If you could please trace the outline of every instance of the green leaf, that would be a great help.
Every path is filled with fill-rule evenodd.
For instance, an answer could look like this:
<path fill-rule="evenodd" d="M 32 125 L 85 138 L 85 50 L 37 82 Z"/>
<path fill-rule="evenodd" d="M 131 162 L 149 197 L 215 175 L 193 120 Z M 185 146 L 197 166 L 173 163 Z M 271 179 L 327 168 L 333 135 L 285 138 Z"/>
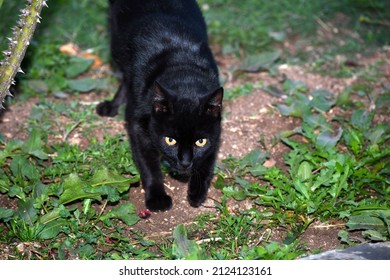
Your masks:
<path fill-rule="evenodd" d="M 64 210 L 64 206 L 62 205 L 60 205 L 60 207 L 53 210 L 44 215 L 40 218 L 40 222 L 43 224 L 46 224 L 55 220 L 61 217 L 60 212 Z"/>
<path fill-rule="evenodd" d="M 338 133 L 336 135 L 332 135 L 330 132 L 326 131 L 324 131 L 322 132 L 317 135 L 316 143 L 319 148 L 329 149 L 334 148 L 340 139 L 343 133 L 343 129 L 341 127 L 338 129 Z"/>
<path fill-rule="evenodd" d="M 241 164 L 255 167 L 253 166 L 261 165 L 264 163 L 268 156 L 268 153 L 259 150 L 255 150 L 244 156 L 245 157 L 241 160 Z"/>
<path fill-rule="evenodd" d="M 27 80 L 27 87 L 31 90 L 35 92 L 40 94 L 44 93 L 48 93 L 49 92 L 49 88 L 47 84 L 44 80 Z"/>
<path fill-rule="evenodd" d="M 375 230 L 380 231 L 382 232 L 386 230 L 386 228 L 384 222 L 380 218 L 372 216 L 367 213 L 359 215 L 350 217 L 349 220 L 346 225 L 350 231 L 357 230 Z"/>
<path fill-rule="evenodd" d="M 312 167 L 310 163 L 306 161 L 304 161 L 299 165 L 298 170 L 298 174 L 297 172 L 298 177 L 302 182 L 306 182 L 310 180 L 311 180 L 312 176 Z"/>
<path fill-rule="evenodd" d="M 42 141 L 41 132 L 35 129 L 33 129 L 30 134 L 30 136 L 24 143 L 21 148 L 25 152 L 38 158 L 43 160 L 48 159 L 48 155 L 43 150 L 43 145 Z"/>
<path fill-rule="evenodd" d="M 351 122 L 353 126 L 361 131 L 367 131 L 370 127 L 374 116 L 374 112 L 369 112 L 364 109 L 358 109 L 360 110 L 355 110 L 352 114 L 351 118 Z"/>
<path fill-rule="evenodd" d="M 27 198 L 26 200 L 19 200 L 18 204 L 18 208 L 16 212 L 17 216 L 27 224 L 32 225 L 34 224 L 38 217 L 38 213 L 37 209 L 34 208 L 34 204 L 35 200 L 31 198 Z"/>
<path fill-rule="evenodd" d="M 338 237 L 340 238 L 341 243 L 345 243 L 349 245 L 350 246 L 352 246 L 354 244 L 353 240 L 349 237 L 349 233 L 348 232 L 344 230 L 340 230 L 338 233 Z"/>
<path fill-rule="evenodd" d="M 384 93 L 380 95 L 379 95 L 375 102 L 376 108 L 384 111 L 390 113 L 390 91 L 388 91 Z"/>
<path fill-rule="evenodd" d="M 306 84 L 304 82 L 300 81 L 299 80 L 295 81 L 288 79 L 283 83 L 283 90 L 289 94 L 287 95 L 293 95 L 299 93 L 303 93 L 307 92 L 308 88 Z M 304 96 L 306 101 L 305 104 L 307 105 L 309 104 L 309 100 L 305 94 Z M 301 94 L 297 95 L 293 97 L 299 97 Z"/>
<path fill-rule="evenodd" d="M 14 210 L 2 207 L 0 207 L 0 220 L 4 220 L 6 221 L 7 219 L 12 217 L 14 213 Z"/>
<path fill-rule="evenodd" d="M 175 228 L 173 235 L 174 239 L 174 241 L 172 247 L 172 252 L 176 259 L 196 260 L 205 259 L 204 254 L 200 246 L 194 241 L 188 239 L 187 236 L 187 232 L 185 227 L 182 223 Z"/>
<path fill-rule="evenodd" d="M 65 219 L 57 219 L 46 223 L 43 229 L 39 234 L 38 237 L 41 239 L 52 239 L 56 237 L 62 230 L 64 226 L 68 225 L 68 221 Z"/>
<path fill-rule="evenodd" d="M 379 232 L 375 230 L 367 230 L 363 232 L 362 233 L 363 237 L 367 238 L 373 241 L 385 241 L 388 239 Z"/>
<path fill-rule="evenodd" d="M 329 91 L 323 90 L 316 90 L 311 93 L 312 94 L 313 98 L 310 102 L 310 106 L 320 111 L 326 112 L 335 104 L 335 100 L 332 99 L 333 95 Z"/>
<path fill-rule="evenodd" d="M 222 192 L 228 197 L 232 197 L 236 200 L 240 201 L 246 199 L 247 195 L 245 191 L 241 188 L 230 186 L 223 188 Z"/>
<path fill-rule="evenodd" d="M 40 180 L 40 172 L 39 170 L 34 163 L 30 161 L 24 156 L 17 156 L 12 159 L 10 166 L 12 172 L 15 177 L 22 181 L 26 179 L 33 181 L 37 181 Z"/>
<path fill-rule="evenodd" d="M 87 71 L 93 63 L 95 61 L 92 59 L 88 59 L 81 57 L 76 56 L 72 56 L 70 59 L 69 64 L 64 68 L 65 73 L 68 78 L 73 78 Z"/>
<path fill-rule="evenodd" d="M 369 131 L 368 132 L 366 136 L 370 140 L 371 144 L 380 144 L 386 141 L 390 136 L 390 127 L 386 124 L 379 124 Z"/>
<path fill-rule="evenodd" d="M 72 172 L 65 180 L 63 184 L 63 188 L 64 190 L 59 199 L 59 203 L 64 205 L 77 200 L 89 198 L 90 199 L 101 200 L 101 193 L 97 193 L 93 191 L 92 187 L 87 183 L 82 181 L 78 175 Z"/>
<path fill-rule="evenodd" d="M 310 102 L 307 96 L 303 94 L 299 93 L 294 93 L 294 95 L 289 97 L 286 101 L 286 105 L 282 104 L 278 104 L 276 105 L 278 109 L 283 116 L 290 116 L 299 117 L 301 118 L 306 115 L 310 115 L 311 113 L 311 108 L 309 105 Z"/>
<path fill-rule="evenodd" d="M 109 170 L 105 167 L 101 167 L 103 168 L 97 170 L 94 174 L 92 178 L 89 182 L 93 187 L 107 185 L 114 188 L 120 193 L 127 191 L 132 183 L 138 182 L 139 179 L 137 177 L 127 178 L 124 177 L 119 174 L 114 170 Z"/>
<path fill-rule="evenodd" d="M 135 212 L 136 208 L 135 207 L 132 203 L 128 202 L 121 204 L 117 207 L 114 208 L 110 210 L 105 214 L 100 217 L 100 219 L 104 222 L 108 220 L 109 219 L 118 219 L 126 223 L 126 225 L 130 226 L 136 224 L 139 220 L 140 219 L 136 213 Z"/>
<path fill-rule="evenodd" d="M 303 195 L 304 195 L 304 197 L 308 200 L 310 200 L 310 195 L 308 191 L 308 189 L 299 179 L 295 179 L 293 182 L 295 189 Z"/>
<path fill-rule="evenodd" d="M 250 55 L 244 59 L 242 63 L 238 66 L 238 70 L 249 72 L 269 71 L 270 69 L 276 62 L 280 57 L 280 51 L 277 51 L 273 52 L 269 52 L 258 54 Z"/>
<path fill-rule="evenodd" d="M 359 155 L 362 150 L 364 140 L 363 137 L 362 133 L 356 130 L 350 129 L 346 129 L 343 134 L 343 138 L 344 138 L 347 145 L 355 155 Z"/>
<path fill-rule="evenodd" d="M 98 84 L 96 80 L 91 78 L 83 78 L 81 79 L 73 80 L 69 80 L 68 83 L 69 88 L 72 90 L 80 92 L 88 92 L 93 90 L 96 89 Z"/>
<path fill-rule="evenodd" d="M 216 182 L 214 186 L 214 187 L 220 190 L 224 188 L 226 185 L 224 178 L 219 174 L 218 173 Z"/>
<path fill-rule="evenodd" d="M 78 255 L 79 255 L 81 259 L 86 259 L 90 258 L 90 256 L 94 254 L 95 250 L 93 246 L 89 244 L 82 244 L 84 245 L 80 245 L 80 246 L 76 251 Z"/>
<path fill-rule="evenodd" d="M 303 120 L 309 125 L 314 128 L 324 128 L 329 129 L 330 127 L 330 126 L 327 120 L 322 114 L 317 114 L 311 113 L 303 116 Z"/>

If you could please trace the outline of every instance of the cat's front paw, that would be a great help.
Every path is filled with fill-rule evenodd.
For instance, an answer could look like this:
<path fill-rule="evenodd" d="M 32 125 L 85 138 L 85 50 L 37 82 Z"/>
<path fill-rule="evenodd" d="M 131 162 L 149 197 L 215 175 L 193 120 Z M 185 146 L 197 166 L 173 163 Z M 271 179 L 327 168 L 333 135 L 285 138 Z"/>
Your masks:
<path fill-rule="evenodd" d="M 97 114 L 101 116 L 113 117 L 117 115 L 118 113 L 118 107 L 113 105 L 111 101 L 103 101 L 97 105 L 96 110 Z"/>
<path fill-rule="evenodd" d="M 198 194 L 195 195 L 190 193 L 188 193 L 187 199 L 189 203 L 191 206 L 196 208 L 200 206 L 206 200 L 207 196 L 207 192 Z"/>
<path fill-rule="evenodd" d="M 171 197 L 165 194 L 161 194 L 157 195 L 154 195 L 145 200 L 146 208 L 149 209 L 149 210 L 154 212 L 159 211 L 164 211 L 169 210 L 172 206 L 172 201 Z"/>

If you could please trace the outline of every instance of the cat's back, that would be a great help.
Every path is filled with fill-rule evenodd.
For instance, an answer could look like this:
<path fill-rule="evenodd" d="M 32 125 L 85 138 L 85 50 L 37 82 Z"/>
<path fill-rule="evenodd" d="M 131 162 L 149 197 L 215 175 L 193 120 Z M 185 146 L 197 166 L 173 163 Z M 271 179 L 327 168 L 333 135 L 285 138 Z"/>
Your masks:
<path fill-rule="evenodd" d="M 204 22 L 203 17 L 195 0 L 110 0 L 110 7 L 111 29 L 115 32 L 136 32 L 135 28 L 140 29 L 146 28 L 157 23 L 163 24 L 173 18 L 182 23 L 183 24 L 194 24 L 194 27 L 200 28 L 205 30 L 206 26 Z"/>
<path fill-rule="evenodd" d="M 151 72 L 151 61 L 157 57 L 167 59 L 184 60 L 188 61 L 190 58 L 200 61 L 195 57 L 206 56 L 212 61 L 210 52 L 207 47 L 208 41 L 206 26 L 203 16 L 195 0 L 110 0 L 111 50 L 114 60 L 122 70 L 134 67 L 129 71 L 123 72 L 132 72 L 138 75 Z"/>

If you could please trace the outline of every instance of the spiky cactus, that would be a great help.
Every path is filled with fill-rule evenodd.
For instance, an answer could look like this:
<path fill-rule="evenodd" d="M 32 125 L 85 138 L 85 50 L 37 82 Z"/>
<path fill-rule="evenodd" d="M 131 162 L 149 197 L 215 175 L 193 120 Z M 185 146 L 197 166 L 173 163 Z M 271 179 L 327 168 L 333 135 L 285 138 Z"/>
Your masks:
<path fill-rule="evenodd" d="M 4 109 L 3 105 L 4 99 L 8 96 L 12 96 L 9 90 L 10 86 L 15 83 L 14 79 L 17 72 L 23 72 L 20 66 L 28 46 L 35 30 L 36 26 L 40 21 L 40 14 L 43 7 L 47 7 L 47 0 L 27 0 L 26 8 L 21 10 L 20 18 L 16 25 L 13 29 L 13 33 L 12 37 L 8 38 L 10 42 L 8 50 L 4 51 L 3 53 L 5 57 L 0 66 L 0 109 Z"/>

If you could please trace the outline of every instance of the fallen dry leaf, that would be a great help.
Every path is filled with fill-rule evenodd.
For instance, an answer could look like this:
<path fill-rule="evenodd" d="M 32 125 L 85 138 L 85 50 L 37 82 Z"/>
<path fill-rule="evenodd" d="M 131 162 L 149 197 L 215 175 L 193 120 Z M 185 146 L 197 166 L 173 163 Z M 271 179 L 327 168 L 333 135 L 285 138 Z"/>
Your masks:
<path fill-rule="evenodd" d="M 66 44 L 61 46 L 59 49 L 61 52 L 70 55 L 78 55 L 79 51 L 80 53 L 78 46 L 76 44 L 72 43 L 68 43 Z"/>

